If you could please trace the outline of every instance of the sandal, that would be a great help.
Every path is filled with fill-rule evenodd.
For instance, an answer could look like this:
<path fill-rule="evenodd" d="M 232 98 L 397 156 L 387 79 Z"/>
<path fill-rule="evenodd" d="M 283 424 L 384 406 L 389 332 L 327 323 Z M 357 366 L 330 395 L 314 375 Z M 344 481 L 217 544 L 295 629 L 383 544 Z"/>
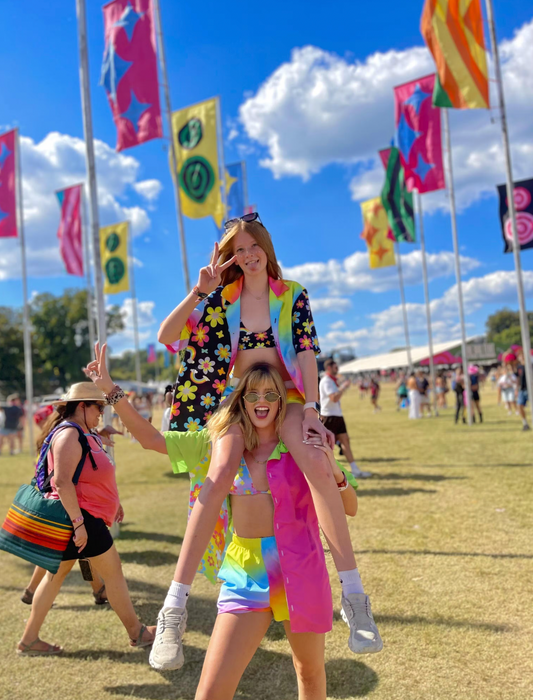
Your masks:
<path fill-rule="evenodd" d="M 152 645 L 154 641 L 155 635 L 151 638 L 153 639 L 143 641 L 143 636 L 145 632 L 149 631 L 146 625 L 142 624 L 138 635 L 137 640 L 130 638 L 130 646 L 134 647 L 139 648 L 147 647 Z"/>
<path fill-rule="evenodd" d="M 108 603 L 109 602 L 107 597 L 105 594 L 105 583 L 97 592 L 93 592 L 93 594 L 94 600 L 96 605 L 103 605 Z"/>
<path fill-rule="evenodd" d="M 49 656 L 61 654 L 63 651 L 62 647 L 43 642 L 38 638 L 31 643 L 27 645 L 20 641 L 17 646 L 16 653 L 21 656 Z M 46 649 L 34 649 L 33 646 L 38 643 L 46 644 Z"/>
<path fill-rule="evenodd" d="M 35 593 L 30 591 L 30 590 L 26 588 L 23 593 L 20 599 L 24 604 L 31 605 L 33 601 L 34 594 Z"/>

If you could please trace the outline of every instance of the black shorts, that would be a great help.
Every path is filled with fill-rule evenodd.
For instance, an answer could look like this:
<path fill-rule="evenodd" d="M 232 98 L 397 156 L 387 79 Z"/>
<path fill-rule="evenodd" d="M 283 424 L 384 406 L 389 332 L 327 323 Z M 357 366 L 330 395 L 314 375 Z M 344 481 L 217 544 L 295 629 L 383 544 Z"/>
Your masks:
<path fill-rule="evenodd" d="M 84 549 L 80 553 L 74 542 L 74 537 L 71 538 L 63 555 L 63 560 L 84 559 L 98 556 L 108 551 L 113 544 L 113 539 L 109 530 L 103 519 L 95 517 L 82 508 L 81 512 L 84 517 L 84 523 L 88 536 L 87 543 Z"/>
<path fill-rule="evenodd" d="M 321 419 L 325 427 L 329 430 L 336 436 L 347 433 L 346 425 L 343 416 L 322 416 Z"/>
<path fill-rule="evenodd" d="M 480 401 L 480 398 L 479 391 L 474 389 L 471 392 L 472 400 L 478 402 Z"/>

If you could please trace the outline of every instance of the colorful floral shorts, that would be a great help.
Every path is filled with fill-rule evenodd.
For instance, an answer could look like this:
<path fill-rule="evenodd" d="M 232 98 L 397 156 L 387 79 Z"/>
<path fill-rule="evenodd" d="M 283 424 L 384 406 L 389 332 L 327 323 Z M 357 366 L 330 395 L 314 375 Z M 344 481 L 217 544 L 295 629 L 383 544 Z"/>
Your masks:
<path fill-rule="evenodd" d="M 299 391 L 295 387 L 293 381 L 286 381 L 285 385 L 287 393 L 287 404 L 298 404 L 305 405 L 305 400 Z M 224 392 L 224 397 L 229 396 L 235 389 L 237 387 L 240 380 L 239 378 L 231 378 Z"/>
<path fill-rule="evenodd" d="M 275 621 L 290 620 L 283 579 L 275 537 L 257 538 L 243 538 L 234 534 L 218 576 L 223 581 L 218 600 L 218 613 L 245 613 L 271 610 Z"/>

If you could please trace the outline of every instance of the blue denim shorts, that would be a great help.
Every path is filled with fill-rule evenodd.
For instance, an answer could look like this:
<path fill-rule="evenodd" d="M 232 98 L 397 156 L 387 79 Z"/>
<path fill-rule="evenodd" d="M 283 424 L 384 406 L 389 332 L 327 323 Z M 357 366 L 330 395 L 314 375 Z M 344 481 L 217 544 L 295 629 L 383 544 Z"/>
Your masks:
<path fill-rule="evenodd" d="M 520 390 L 518 393 L 518 397 L 517 404 L 520 406 L 526 406 L 528 402 L 528 391 L 526 390 Z"/>

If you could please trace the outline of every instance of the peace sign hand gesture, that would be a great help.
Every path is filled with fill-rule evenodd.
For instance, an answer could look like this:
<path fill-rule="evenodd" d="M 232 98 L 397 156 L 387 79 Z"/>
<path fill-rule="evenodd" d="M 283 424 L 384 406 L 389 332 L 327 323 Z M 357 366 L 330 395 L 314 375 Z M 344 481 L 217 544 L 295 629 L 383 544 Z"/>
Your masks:
<path fill-rule="evenodd" d="M 221 284 L 221 273 L 237 261 L 237 256 L 233 256 L 230 260 L 221 265 L 218 264 L 219 254 L 219 249 L 218 242 L 215 242 L 215 245 L 212 257 L 209 265 L 200 269 L 197 287 L 201 293 L 210 294 Z"/>
<path fill-rule="evenodd" d="M 106 355 L 107 345 L 105 342 L 100 350 L 99 342 L 96 342 L 95 347 L 95 359 L 86 366 L 83 370 L 85 374 L 104 394 L 108 394 L 112 391 L 114 384 L 111 378 L 106 365 Z"/>

